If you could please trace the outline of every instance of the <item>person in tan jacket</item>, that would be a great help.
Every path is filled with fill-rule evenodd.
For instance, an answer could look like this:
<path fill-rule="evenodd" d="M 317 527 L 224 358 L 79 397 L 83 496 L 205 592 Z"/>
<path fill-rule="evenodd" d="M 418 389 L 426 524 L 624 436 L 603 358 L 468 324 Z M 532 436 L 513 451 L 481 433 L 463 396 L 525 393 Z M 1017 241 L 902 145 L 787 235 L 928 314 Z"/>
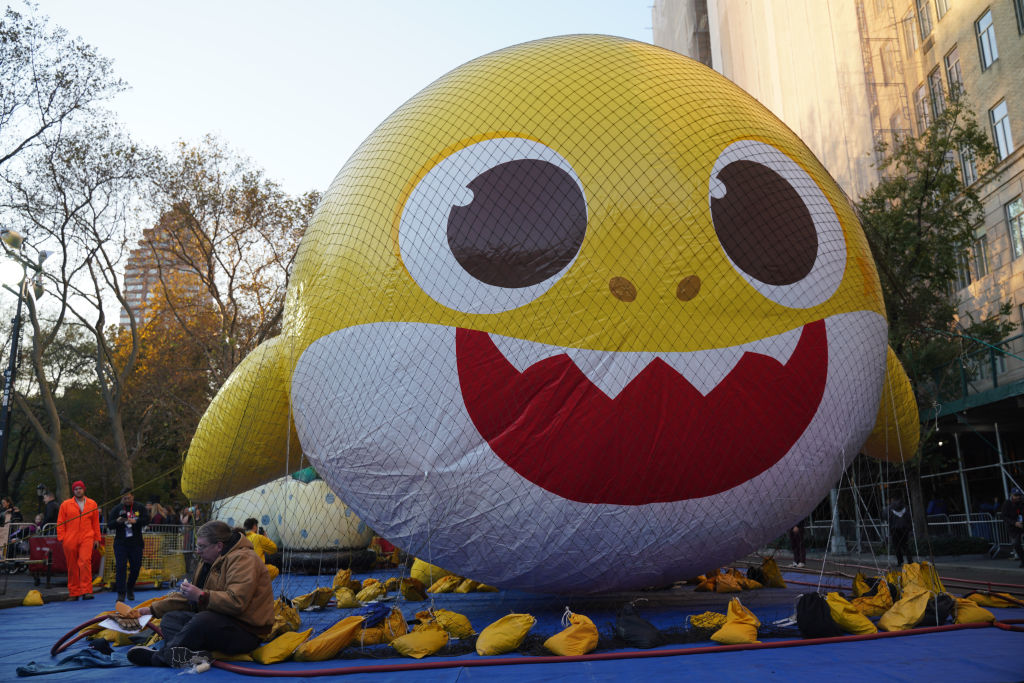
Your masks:
<path fill-rule="evenodd" d="M 155 666 L 189 666 L 198 658 L 209 658 L 209 650 L 215 650 L 229 654 L 247 653 L 256 648 L 270 633 L 274 620 L 273 597 L 269 575 L 249 540 L 222 521 L 210 521 L 197 530 L 196 551 L 201 561 L 192 582 L 183 581 L 178 591 L 156 601 L 151 606 L 138 609 L 141 615 L 151 614 L 162 619 L 160 623 L 164 638 L 161 650 L 138 646 L 130 649 L 127 657 L 133 664 Z"/>

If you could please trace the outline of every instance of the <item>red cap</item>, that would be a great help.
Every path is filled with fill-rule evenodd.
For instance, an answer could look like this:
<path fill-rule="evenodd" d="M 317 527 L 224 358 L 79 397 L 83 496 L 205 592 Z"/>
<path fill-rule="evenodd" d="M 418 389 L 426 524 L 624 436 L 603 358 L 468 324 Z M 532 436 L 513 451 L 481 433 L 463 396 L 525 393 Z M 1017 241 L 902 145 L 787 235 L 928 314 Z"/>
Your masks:
<path fill-rule="evenodd" d="M 81 487 L 83 490 L 86 488 L 84 483 L 80 480 L 73 482 L 71 486 L 72 490 L 77 487 Z"/>

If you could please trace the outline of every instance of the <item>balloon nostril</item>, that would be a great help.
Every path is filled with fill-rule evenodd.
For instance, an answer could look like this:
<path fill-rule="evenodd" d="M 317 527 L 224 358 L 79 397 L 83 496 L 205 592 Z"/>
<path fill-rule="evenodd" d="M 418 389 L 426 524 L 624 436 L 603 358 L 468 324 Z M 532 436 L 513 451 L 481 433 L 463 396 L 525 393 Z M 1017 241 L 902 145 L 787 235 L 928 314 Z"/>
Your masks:
<path fill-rule="evenodd" d="M 691 275 L 682 279 L 677 287 L 676 294 L 677 298 L 684 302 L 693 299 L 699 292 L 701 284 L 700 278 L 695 275 Z"/>
<path fill-rule="evenodd" d="M 631 302 L 635 300 L 637 295 L 636 287 L 627 278 L 616 276 L 609 281 L 609 287 L 613 296 L 624 302 Z"/>

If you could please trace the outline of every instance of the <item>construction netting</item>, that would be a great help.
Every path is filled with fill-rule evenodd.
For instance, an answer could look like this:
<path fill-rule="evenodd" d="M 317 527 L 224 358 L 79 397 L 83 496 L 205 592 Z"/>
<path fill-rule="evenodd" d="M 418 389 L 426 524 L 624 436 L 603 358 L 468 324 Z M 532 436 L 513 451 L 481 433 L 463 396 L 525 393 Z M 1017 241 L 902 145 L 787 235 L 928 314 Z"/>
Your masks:
<path fill-rule="evenodd" d="M 255 517 L 282 552 L 283 569 L 353 562 L 376 535 L 396 559 L 415 557 L 486 586 L 547 593 L 594 593 L 665 585 L 715 570 L 772 539 L 808 515 L 859 452 L 897 462 L 916 450 L 917 415 L 907 378 L 887 345 L 887 324 L 876 270 L 864 235 L 847 198 L 806 146 L 770 111 L 714 71 L 666 49 L 606 36 L 566 36 L 514 46 L 470 61 L 417 93 L 371 133 L 334 179 L 300 245 L 288 291 L 283 332 L 248 355 L 220 391 L 200 424 L 185 462 L 181 489 L 236 524 Z M 316 475 L 291 476 L 310 466 Z"/>

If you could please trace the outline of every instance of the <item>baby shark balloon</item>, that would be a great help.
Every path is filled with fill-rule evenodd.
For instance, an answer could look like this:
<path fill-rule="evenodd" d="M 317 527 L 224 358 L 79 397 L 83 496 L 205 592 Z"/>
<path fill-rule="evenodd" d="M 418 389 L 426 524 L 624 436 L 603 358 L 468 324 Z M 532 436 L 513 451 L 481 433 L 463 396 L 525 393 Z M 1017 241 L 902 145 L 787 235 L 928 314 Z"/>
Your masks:
<path fill-rule="evenodd" d="M 307 457 L 339 496 L 378 534 L 445 569 L 499 586 L 551 592 L 591 592 L 659 585 L 717 567 L 758 547 L 809 513 L 859 451 L 894 460 L 914 454 L 917 416 L 908 380 L 887 345 L 887 323 L 876 272 L 864 235 L 844 194 L 803 143 L 767 109 L 717 73 L 683 56 L 645 44 L 604 36 L 569 36 L 536 41 L 488 54 L 445 75 L 399 108 L 359 147 L 328 190 L 298 251 L 282 335 L 251 353 L 216 397 L 197 431 L 185 466 L 182 488 L 196 500 L 220 498 L 278 477 Z"/>

